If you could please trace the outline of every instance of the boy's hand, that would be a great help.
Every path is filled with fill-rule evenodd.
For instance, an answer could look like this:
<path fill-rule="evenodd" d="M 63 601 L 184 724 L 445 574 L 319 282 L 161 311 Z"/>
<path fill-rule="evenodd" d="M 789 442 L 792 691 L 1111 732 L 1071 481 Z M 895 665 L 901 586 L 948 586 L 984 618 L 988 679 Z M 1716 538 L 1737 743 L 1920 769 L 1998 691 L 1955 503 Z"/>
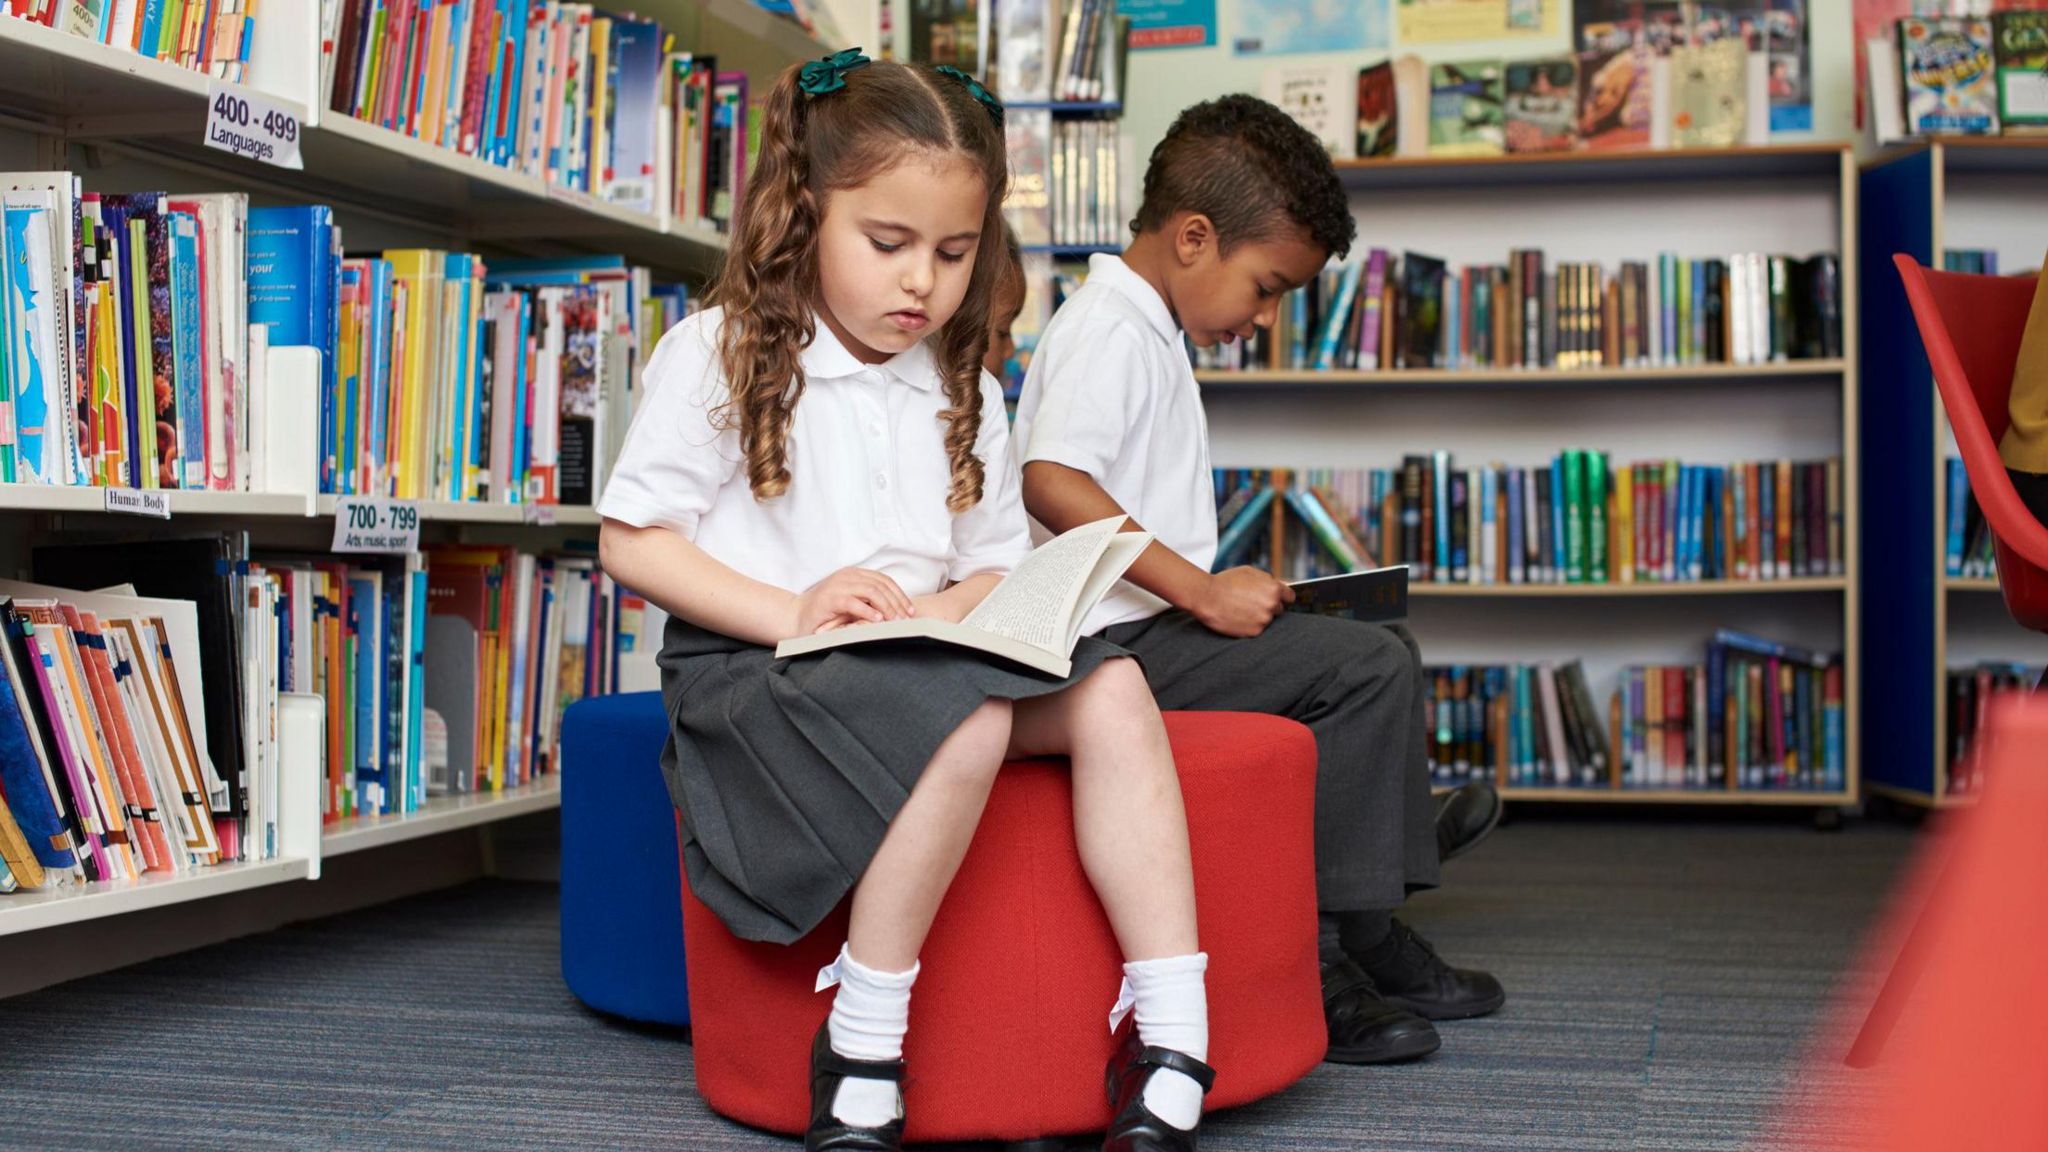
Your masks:
<path fill-rule="evenodd" d="M 1262 569 L 1242 565 L 1210 576 L 1203 594 L 1191 609 L 1192 614 L 1211 630 L 1223 635 L 1243 638 L 1258 636 L 1296 595 L 1290 587 Z"/>
<path fill-rule="evenodd" d="M 857 622 L 874 622 L 905 618 L 913 614 L 913 603 L 892 578 L 876 571 L 849 567 L 833 573 L 793 600 L 790 636 L 802 636 Z"/>

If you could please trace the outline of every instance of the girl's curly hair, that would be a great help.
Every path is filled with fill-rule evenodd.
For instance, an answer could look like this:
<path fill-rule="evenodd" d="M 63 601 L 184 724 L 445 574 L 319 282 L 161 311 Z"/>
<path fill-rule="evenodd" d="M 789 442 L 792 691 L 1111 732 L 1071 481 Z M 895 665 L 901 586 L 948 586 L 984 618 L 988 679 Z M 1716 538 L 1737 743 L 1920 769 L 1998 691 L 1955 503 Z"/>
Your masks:
<path fill-rule="evenodd" d="M 956 314 L 929 339 L 948 405 L 941 413 L 951 470 L 947 507 L 957 515 L 980 502 L 985 466 L 973 453 L 982 417 L 980 374 L 995 284 L 1003 258 L 1001 205 L 1008 181 L 1003 131 L 965 84 L 920 65 L 875 61 L 843 74 L 844 88 L 813 98 L 799 89 L 800 66 L 785 68 L 766 99 L 758 158 L 737 214 L 730 249 L 709 294 L 709 302 L 724 309 L 719 352 L 731 394 L 713 415 L 718 428 L 739 430 L 750 488 L 760 501 L 782 495 L 790 484 L 786 440 L 804 385 L 800 357 L 814 336 L 814 310 L 821 305 L 817 239 L 826 201 L 832 193 L 859 186 L 898 161 L 914 156 L 949 155 L 965 158 L 983 178 L 988 197 L 968 290 Z"/>

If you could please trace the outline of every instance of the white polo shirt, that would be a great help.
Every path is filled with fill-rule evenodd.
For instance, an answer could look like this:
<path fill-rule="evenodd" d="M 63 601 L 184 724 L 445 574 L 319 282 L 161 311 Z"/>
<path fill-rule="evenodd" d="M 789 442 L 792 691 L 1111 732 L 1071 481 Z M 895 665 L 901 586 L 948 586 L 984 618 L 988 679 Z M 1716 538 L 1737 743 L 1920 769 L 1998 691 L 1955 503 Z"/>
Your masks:
<path fill-rule="evenodd" d="M 940 412 L 948 405 L 933 360 L 923 341 L 879 366 L 862 364 L 837 340 L 821 319 L 801 360 L 806 382 L 788 437 L 789 488 L 780 498 L 758 502 L 750 490 L 737 430 L 716 430 L 710 416 L 729 394 L 715 345 L 723 311 L 713 308 L 682 320 L 659 343 L 644 373 L 646 393 L 597 507 L 602 516 L 639 527 L 662 526 L 684 535 L 719 561 L 758 581 L 799 593 L 840 568 L 858 566 L 886 573 L 910 596 L 929 594 L 978 572 L 1008 572 L 1031 548 L 1016 469 L 1007 452 L 1007 420 L 1000 387 L 983 373 L 981 426 L 975 450 L 986 466 L 983 499 L 958 517 L 946 509 L 950 472 Z"/>
<path fill-rule="evenodd" d="M 1026 375 L 1013 434 L 1020 465 L 1047 460 L 1087 473 L 1126 511 L 1161 542 L 1206 571 L 1213 564 L 1217 543 L 1216 508 L 1204 410 L 1181 332 L 1161 296 L 1115 254 L 1091 256 L 1086 284 L 1060 307 L 1039 339 Z M 1149 618 L 1171 607 L 1164 600 L 1126 581 L 1118 583 L 1090 614 L 1082 631 L 1090 635 L 1117 623 Z M 1043 538 L 1043 527 L 1033 524 L 1034 535 Z"/>

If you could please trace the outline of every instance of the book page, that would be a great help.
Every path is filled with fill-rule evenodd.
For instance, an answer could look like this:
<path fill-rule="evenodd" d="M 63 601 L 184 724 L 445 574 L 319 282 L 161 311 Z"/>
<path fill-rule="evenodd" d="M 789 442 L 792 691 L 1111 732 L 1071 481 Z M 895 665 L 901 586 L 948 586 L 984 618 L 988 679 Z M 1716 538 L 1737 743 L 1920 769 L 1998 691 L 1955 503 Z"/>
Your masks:
<path fill-rule="evenodd" d="M 1074 528 L 1033 551 L 963 620 L 963 624 L 1065 656 L 1071 648 L 1062 646 L 1068 639 L 1077 604 L 1105 548 L 1121 526 L 1125 517 L 1119 516 Z"/>

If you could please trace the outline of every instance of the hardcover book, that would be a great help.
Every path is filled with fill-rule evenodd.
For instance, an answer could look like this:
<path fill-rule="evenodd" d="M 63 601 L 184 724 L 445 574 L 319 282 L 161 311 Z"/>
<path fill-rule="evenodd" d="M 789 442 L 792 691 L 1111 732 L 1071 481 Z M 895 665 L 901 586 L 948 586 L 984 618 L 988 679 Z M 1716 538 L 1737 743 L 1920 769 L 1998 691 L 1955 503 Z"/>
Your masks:
<path fill-rule="evenodd" d="M 1999 121 L 2005 133 L 2048 133 L 2048 10 L 2001 11 L 1993 16 Z"/>
<path fill-rule="evenodd" d="M 1355 147 L 1356 156 L 1361 159 L 1388 157 L 1395 155 L 1398 146 L 1399 124 L 1393 66 L 1389 60 L 1360 70 L 1357 82 L 1357 129 Z"/>

